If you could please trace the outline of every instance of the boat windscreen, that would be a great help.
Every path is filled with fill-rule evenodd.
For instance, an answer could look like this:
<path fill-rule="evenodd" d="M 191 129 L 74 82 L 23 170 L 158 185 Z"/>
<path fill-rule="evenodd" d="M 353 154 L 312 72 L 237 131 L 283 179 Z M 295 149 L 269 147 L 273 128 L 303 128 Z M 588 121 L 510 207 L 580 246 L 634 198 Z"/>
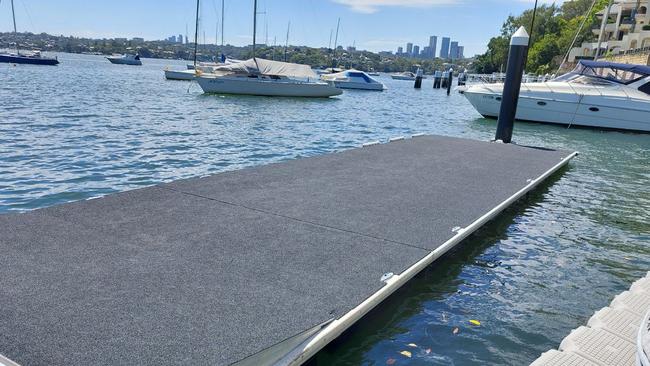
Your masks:
<path fill-rule="evenodd" d="M 650 82 L 647 83 L 638 88 L 638 90 L 643 92 L 649 95 L 650 95 Z"/>

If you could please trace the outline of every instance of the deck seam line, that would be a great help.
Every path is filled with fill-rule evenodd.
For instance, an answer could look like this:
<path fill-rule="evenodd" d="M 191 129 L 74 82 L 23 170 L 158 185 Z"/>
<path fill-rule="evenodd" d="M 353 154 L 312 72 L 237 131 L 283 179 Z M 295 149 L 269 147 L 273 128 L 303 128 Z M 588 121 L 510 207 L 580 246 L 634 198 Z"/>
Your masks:
<path fill-rule="evenodd" d="M 243 205 L 221 200 L 214 198 L 171 188 L 159 186 L 159 188 L 183 194 L 213 201 L 232 206 L 246 209 L 257 212 L 266 214 L 291 220 L 315 226 L 365 237 L 373 239 L 387 242 L 403 246 L 411 247 L 411 248 L 423 250 L 429 253 L 433 250 L 413 244 L 396 241 L 389 239 L 359 232 L 318 223 L 281 214 Z"/>

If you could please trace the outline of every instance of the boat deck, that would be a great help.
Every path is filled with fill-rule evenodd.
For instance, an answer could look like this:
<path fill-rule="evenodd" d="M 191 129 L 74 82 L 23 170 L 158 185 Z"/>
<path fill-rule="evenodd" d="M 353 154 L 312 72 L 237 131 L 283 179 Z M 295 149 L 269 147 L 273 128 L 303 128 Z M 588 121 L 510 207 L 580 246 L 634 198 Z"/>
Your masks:
<path fill-rule="evenodd" d="M 21 365 L 184 364 L 232 365 L 303 362 L 430 263 L 570 161 L 575 153 L 438 136 L 420 136 L 336 153 L 190 179 L 22 213 L 0 215 L 0 300 L 0 354 Z"/>
<path fill-rule="evenodd" d="M 589 320 L 587 326 L 582 326 L 572 331 L 561 343 L 558 350 L 551 350 L 542 354 L 531 366 L 636 366 L 637 342 L 637 337 L 643 318 L 650 309 L 650 271 L 645 277 L 635 282 L 630 289 L 616 296 L 609 306 L 597 311 Z"/>

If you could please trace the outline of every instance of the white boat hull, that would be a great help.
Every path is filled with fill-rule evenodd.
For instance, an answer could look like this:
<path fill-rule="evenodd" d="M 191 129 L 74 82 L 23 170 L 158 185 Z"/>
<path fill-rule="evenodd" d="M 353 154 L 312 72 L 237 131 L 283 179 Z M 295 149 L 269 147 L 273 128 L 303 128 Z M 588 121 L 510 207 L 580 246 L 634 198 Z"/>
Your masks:
<path fill-rule="evenodd" d="M 193 70 L 185 70 L 181 71 L 169 70 L 164 70 L 165 76 L 166 79 L 171 80 L 175 80 L 190 81 L 195 79 L 195 74 L 197 73 Z"/>
<path fill-rule="evenodd" d="M 370 90 L 373 91 L 383 91 L 385 88 L 383 84 L 379 83 L 362 83 L 358 82 L 336 81 L 332 81 L 336 88 L 345 89 Z"/>
<path fill-rule="evenodd" d="M 558 93 L 551 98 L 540 96 L 528 96 L 523 92 L 519 99 L 516 114 L 517 120 L 573 126 L 578 126 L 650 132 L 650 103 L 642 101 L 631 100 L 624 97 L 608 97 Z M 481 115 L 492 118 L 498 118 L 501 102 L 501 94 L 476 92 L 469 88 L 463 93 L 468 100 Z"/>
<path fill-rule="evenodd" d="M 415 81 L 416 78 L 415 77 L 396 75 L 391 75 L 391 78 L 395 80 L 413 81 Z M 423 79 L 427 79 L 426 75 L 421 78 Z"/>
<path fill-rule="evenodd" d="M 105 57 L 113 64 L 131 65 L 138 66 L 142 65 L 142 64 L 141 60 L 125 59 L 127 58 L 117 57 Z"/>
<path fill-rule="evenodd" d="M 269 96 L 296 97 L 329 97 L 342 94 L 342 90 L 339 89 L 326 83 L 320 83 L 293 81 L 289 81 L 261 80 L 257 78 L 239 77 L 220 76 L 218 77 L 197 77 L 196 80 L 205 93 L 246 95 Z"/>

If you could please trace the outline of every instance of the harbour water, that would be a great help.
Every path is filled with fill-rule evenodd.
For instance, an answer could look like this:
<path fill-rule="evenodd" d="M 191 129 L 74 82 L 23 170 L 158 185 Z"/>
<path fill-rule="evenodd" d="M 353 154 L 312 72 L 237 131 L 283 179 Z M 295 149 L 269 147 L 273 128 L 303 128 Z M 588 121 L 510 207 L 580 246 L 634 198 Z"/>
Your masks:
<path fill-rule="evenodd" d="M 195 83 L 164 81 L 162 71 L 166 66 L 184 69 L 184 61 L 144 60 L 144 67 L 114 66 L 100 56 L 59 54 L 59 67 L 0 66 L 0 213 L 18 212 L 107 194 L 178 179 L 352 148 L 366 142 L 415 133 L 440 134 L 484 140 L 493 138 L 496 122 L 481 118 L 461 95 L 431 89 L 431 80 L 425 80 L 422 90 L 414 90 L 412 83 L 380 77 L 390 90 L 383 92 L 346 91 L 341 97 L 325 100 L 204 95 Z M 580 151 L 581 155 L 560 175 L 465 241 L 464 245 L 437 262 L 315 358 L 313 363 L 320 365 L 438 365 L 527 364 L 544 351 L 555 346 L 569 332 L 650 268 L 650 135 L 577 129 L 517 122 L 514 137 L 516 143 Z"/>

